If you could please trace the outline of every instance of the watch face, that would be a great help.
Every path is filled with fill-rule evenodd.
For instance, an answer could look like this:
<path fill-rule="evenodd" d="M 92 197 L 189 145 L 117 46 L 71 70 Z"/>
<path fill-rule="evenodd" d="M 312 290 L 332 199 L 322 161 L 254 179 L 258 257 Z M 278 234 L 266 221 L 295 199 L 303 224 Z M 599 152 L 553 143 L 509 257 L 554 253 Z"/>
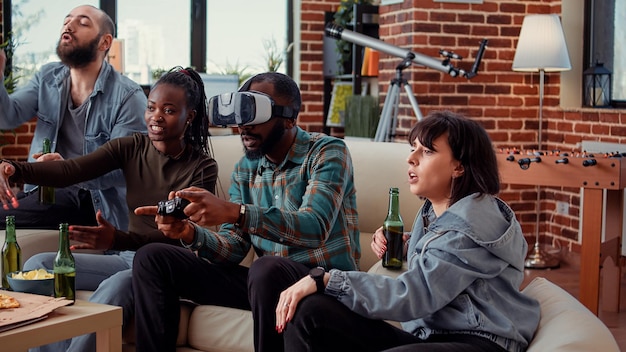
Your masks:
<path fill-rule="evenodd" d="M 310 270 L 310 274 L 313 278 L 317 278 L 321 277 L 325 274 L 325 270 L 323 268 L 317 267 Z"/>

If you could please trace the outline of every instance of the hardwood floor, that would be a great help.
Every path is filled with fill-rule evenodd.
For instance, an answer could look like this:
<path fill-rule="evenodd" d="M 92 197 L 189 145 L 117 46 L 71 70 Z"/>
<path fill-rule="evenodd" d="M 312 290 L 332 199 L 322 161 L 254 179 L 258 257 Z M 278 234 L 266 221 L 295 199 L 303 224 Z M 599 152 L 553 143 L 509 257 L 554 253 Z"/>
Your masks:
<path fill-rule="evenodd" d="M 529 269 L 525 270 L 526 278 L 523 287 L 535 277 L 543 277 L 558 285 L 577 298 L 579 297 L 579 258 L 577 254 L 569 254 L 567 261 L 561 261 L 561 266 L 556 269 Z M 602 302 L 600 302 L 600 308 L 599 317 L 609 329 L 615 338 L 619 346 L 621 351 L 626 351 L 626 267 L 623 266 L 620 284 L 621 289 L 620 294 L 620 312 L 610 312 L 602 309 Z"/>

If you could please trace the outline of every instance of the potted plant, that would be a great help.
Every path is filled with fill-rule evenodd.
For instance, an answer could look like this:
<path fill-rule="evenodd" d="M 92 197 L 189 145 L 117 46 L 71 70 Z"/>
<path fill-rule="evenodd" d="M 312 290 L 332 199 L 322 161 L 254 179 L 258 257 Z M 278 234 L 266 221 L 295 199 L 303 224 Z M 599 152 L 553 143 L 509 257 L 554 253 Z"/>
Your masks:
<path fill-rule="evenodd" d="M 17 45 L 13 37 L 12 33 L 8 33 L 5 41 L 0 45 L 0 49 L 4 49 L 7 58 L 6 63 L 3 74 L 4 80 L 4 85 L 8 93 L 10 94 L 16 89 L 19 78 L 14 72 L 18 70 L 12 65 L 12 58 L 14 54 L 15 49 Z"/>
<path fill-rule="evenodd" d="M 355 4 L 364 4 L 371 5 L 374 0 L 341 0 L 338 8 L 333 17 L 335 24 L 344 28 L 348 26 L 353 26 L 353 13 Z M 351 65 L 352 43 L 339 39 L 336 42 L 336 48 L 338 55 L 338 74 L 348 73 L 352 70 Z"/>
<path fill-rule="evenodd" d="M 17 86 L 18 81 L 20 77 L 16 74 L 17 68 L 12 65 L 12 58 L 17 44 L 10 31 L 6 36 L 6 40 L 0 45 L 0 49 L 4 50 L 7 58 L 6 63 L 3 74 L 4 79 L 3 82 L 5 88 L 9 94 L 13 93 Z M 7 139 L 3 134 L 10 133 L 15 134 L 15 130 L 0 130 L 0 146 L 6 145 L 9 143 Z"/>

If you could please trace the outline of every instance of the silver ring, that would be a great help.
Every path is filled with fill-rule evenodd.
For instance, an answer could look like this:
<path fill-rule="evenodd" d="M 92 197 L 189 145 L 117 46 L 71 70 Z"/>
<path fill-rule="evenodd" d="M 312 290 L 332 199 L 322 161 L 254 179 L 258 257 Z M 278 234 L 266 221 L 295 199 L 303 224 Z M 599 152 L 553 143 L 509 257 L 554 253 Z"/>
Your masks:
<path fill-rule="evenodd" d="M 284 305 L 285 307 L 289 307 L 289 303 L 285 303 Z"/>

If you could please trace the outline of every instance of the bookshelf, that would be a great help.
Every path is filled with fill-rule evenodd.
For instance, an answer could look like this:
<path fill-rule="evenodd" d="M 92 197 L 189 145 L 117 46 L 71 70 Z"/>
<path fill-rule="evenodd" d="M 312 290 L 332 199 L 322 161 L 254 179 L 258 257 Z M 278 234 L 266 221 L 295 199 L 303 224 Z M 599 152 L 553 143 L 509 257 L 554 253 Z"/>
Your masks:
<path fill-rule="evenodd" d="M 331 134 L 331 128 L 342 127 L 342 123 L 337 123 L 336 116 L 333 115 L 333 120 L 329 119 L 329 112 L 333 106 L 331 106 L 331 102 L 335 103 L 338 99 L 333 99 L 333 92 L 341 92 L 345 95 L 345 85 L 351 86 L 351 95 L 361 95 L 364 88 L 368 88 L 368 94 L 377 93 L 378 85 L 376 76 L 363 75 L 362 73 L 364 54 L 366 48 L 356 44 L 352 44 L 352 52 L 350 62 L 344 63 L 343 71 L 349 73 L 339 74 L 338 54 L 336 50 L 336 40 L 328 37 L 324 35 L 324 119 L 323 132 L 327 134 Z M 379 32 L 378 15 L 378 6 L 370 5 L 355 4 L 353 10 L 353 22 L 344 28 L 359 33 L 378 39 Z M 325 23 L 332 22 L 334 13 L 332 12 L 325 12 Z"/>

